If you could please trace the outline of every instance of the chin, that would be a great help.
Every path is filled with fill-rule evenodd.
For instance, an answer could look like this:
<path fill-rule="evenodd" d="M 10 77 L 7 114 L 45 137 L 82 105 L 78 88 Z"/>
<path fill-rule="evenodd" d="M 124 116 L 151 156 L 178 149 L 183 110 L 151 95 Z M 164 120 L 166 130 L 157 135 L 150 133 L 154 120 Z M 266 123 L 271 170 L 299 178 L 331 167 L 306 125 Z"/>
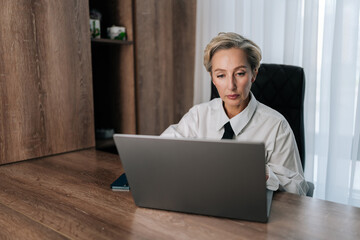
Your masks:
<path fill-rule="evenodd" d="M 235 107 L 240 106 L 243 101 L 235 100 L 227 100 L 223 102 L 228 106 Z"/>

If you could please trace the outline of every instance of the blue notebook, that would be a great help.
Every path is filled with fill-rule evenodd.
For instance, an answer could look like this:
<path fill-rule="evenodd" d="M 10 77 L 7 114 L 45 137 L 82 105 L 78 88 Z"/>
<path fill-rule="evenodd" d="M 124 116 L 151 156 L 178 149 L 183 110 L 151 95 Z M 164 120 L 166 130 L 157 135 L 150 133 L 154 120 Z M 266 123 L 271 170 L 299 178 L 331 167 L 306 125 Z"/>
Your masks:
<path fill-rule="evenodd" d="M 111 184 L 111 189 L 114 191 L 129 191 L 129 187 L 127 179 L 125 173 L 124 173 Z"/>

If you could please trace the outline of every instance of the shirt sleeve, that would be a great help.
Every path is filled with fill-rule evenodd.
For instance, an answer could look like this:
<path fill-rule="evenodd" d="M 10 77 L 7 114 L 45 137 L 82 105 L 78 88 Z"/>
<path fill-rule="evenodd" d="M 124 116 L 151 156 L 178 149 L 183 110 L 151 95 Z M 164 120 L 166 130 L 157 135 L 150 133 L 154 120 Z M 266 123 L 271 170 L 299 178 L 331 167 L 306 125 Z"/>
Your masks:
<path fill-rule="evenodd" d="M 198 122 L 199 117 L 198 116 L 197 108 L 195 107 L 194 107 L 189 110 L 189 112 L 185 114 L 179 122 L 178 124 L 174 124 L 169 126 L 160 136 L 164 137 L 181 138 L 194 138 L 197 136 Z"/>
<path fill-rule="evenodd" d="M 267 187 L 271 190 L 277 190 L 277 189 L 301 195 L 306 195 L 308 190 L 308 186 L 305 180 L 300 159 L 300 157 L 296 143 L 296 141 L 291 129 L 287 122 L 284 119 L 280 124 L 277 130 L 275 139 L 272 145 L 272 149 L 268 153 L 268 157 L 266 167 L 267 173 L 269 177 L 267 181 Z"/>

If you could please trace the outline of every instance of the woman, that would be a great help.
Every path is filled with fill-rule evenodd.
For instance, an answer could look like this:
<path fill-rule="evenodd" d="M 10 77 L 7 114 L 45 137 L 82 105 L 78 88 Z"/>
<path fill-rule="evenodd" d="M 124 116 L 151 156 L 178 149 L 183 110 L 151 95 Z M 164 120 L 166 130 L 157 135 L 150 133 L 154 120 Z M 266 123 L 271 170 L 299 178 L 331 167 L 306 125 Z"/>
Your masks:
<path fill-rule="evenodd" d="M 308 187 L 304 178 L 299 153 L 293 133 L 286 119 L 278 112 L 257 101 L 250 91 L 252 84 L 256 79 L 261 59 L 261 50 L 255 43 L 235 33 L 219 33 L 207 46 L 204 52 L 204 65 L 218 91 L 220 97 L 209 102 L 197 105 L 191 108 L 176 125 L 171 125 L 161 136 L 175 137 L 215 139 L 230 138 L 241 141 L 260 141 L 265 143 L 266 165 L 266 178 L 267 188 L 274 191 L 279 190 L 286 191 L 302 195 L 306 195 Z"/>

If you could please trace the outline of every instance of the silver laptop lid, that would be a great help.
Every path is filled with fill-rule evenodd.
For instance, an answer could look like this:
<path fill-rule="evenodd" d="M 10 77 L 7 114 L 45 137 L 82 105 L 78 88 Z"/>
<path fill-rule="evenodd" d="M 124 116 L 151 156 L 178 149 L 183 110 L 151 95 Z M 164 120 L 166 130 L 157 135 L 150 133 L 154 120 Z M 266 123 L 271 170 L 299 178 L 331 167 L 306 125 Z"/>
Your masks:
<path fill-rule="evenodd" d="M 171 139 L 155 136 L 115 134 L 114 138 L 131 190 L 136 206 L 200 214 L 264 222 L 268 220 L 266 185 L 265 178 L 265 152 L 263 143 L 248 143 L 229 140 L 220 140 Z"/>

